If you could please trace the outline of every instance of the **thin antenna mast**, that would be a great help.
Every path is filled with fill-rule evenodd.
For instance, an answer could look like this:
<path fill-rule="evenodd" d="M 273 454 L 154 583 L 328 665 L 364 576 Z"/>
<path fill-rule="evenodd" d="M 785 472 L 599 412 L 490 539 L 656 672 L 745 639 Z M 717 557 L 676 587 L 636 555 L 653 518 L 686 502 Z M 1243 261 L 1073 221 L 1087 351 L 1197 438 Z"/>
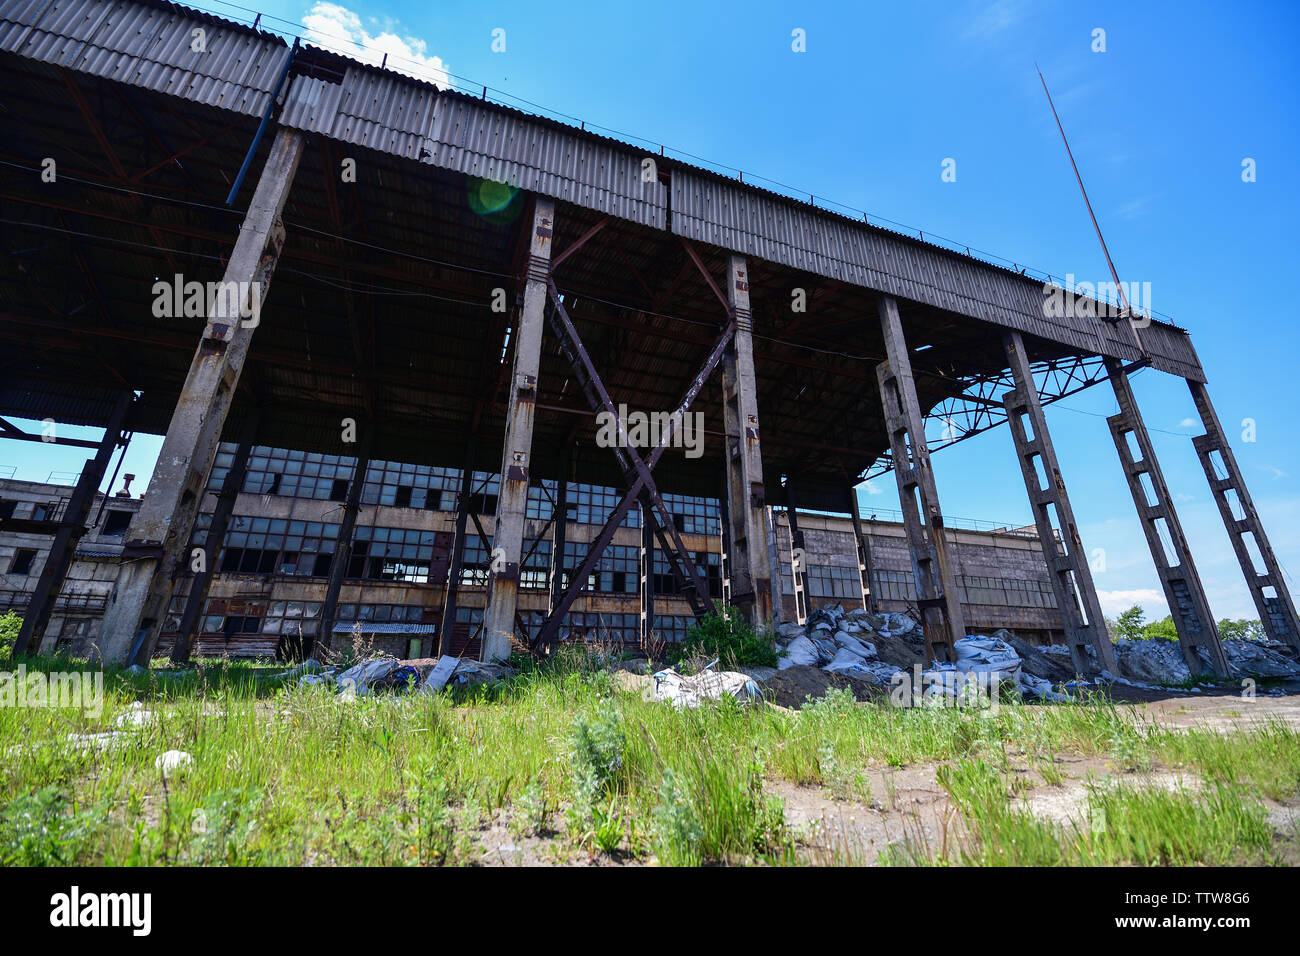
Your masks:
<path fill-rule="evenodd" d="M 1136 328 L 1132 321 L 1132 312 L 1130 303 L 1125 290 L 1119 278 L 1093 210 L 1058 114 L 1056 110 L 1041 70 L 1035 65 L 1038 74 L 1068 155 L 1075 176 L 1114 283 L 1123 304 L 1123 311 L 1120 318 L 1128 320 L 1135 344 L 1145 359 L 1147 354 Z"/>

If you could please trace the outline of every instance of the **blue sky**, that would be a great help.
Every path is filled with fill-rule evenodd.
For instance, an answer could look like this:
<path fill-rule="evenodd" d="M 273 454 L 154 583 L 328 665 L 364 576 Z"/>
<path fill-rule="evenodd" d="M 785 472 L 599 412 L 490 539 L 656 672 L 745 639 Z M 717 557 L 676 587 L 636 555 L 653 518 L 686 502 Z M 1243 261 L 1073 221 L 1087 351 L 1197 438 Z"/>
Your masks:
<path fill-rule="evenodd" d="M 772 180 L 1050 272 L 1096 281 L 1108 275 L 1034 69 L 1036 61 L 1047 77 L 1121 279 L 1151 283 L 1154 309 L 1191 330 L 1215 401 L 1280 560 L 1300 576 L 1300 454 L 1290 420 L 1298 390 L 1292 365 L 1298 319 L 1290 282 L 1300 249 L 1294 224 L 1300 197 L 1294 166 L 1300 151 L 1300 56 L 1294 51 L 1300 8 L 1290 3 L 1177 4 L 987 2 L 815 5 L 677 3 L 417 3 L 410 0 L 356 0 L 342 5 L 247 0 L 268 15 L 264 27 L 332 35 L 335 47 L 358 42 L 397 64 L 477 88 L 483 85 L 583 120 Z M 1048 418 L 1087 549 L 1104 548 L 1107 569 L 1095 575 L 1107 613 L 1140 602 L 1153 617 L 1168 613 L 1103 418 L 1117 409 L 1105 384 L 1048 409 Z M 1200 431 L 1186 386 L 1173 377 L 1146 370 L 1133 380 L 1216 616 L 1256 617 L 1190 441 Z M 1031 517 L 1007 430 L 999 429 L 942 452 L 934 463 L 944 512 L 954 516 L 1027 524 Z M 28 479 L 81 467 L 77 451 L 10 442 L 0 460 Z M 159 441 L 141 437 L 127 463 L 142 489 Z M 898 507 L 891 477 L 863 497 L 869 506 Z M 249 15 L 216 0 L 195 4 L 238 20 Z M 956 182 L 941 181 L 943 159 L 956 159 Z M 1242 160 L 1256 161 L 1257 182 L 1242 182 Z M 1255 420 L 1255 442 L 1240 441 L 1245 418 Z M 791 50 L 794 29 L 806 34 L 806 53 Z M 1105 30 L 1105 53 L 1092 51 L 1096 28 Z M 497 29 L 504 30 L 505 52 L 491 49 Z"/>

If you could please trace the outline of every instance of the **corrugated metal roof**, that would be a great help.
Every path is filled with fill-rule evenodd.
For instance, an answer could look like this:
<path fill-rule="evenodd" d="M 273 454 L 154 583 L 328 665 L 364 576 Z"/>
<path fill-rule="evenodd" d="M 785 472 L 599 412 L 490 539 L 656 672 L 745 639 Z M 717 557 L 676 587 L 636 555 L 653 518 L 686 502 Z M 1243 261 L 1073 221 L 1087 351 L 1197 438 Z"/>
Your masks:
<path fill-rule="evenodd" d="M 0 49 L 51 64 L 245 114 L 259 115 L 265 111 L 270 94 L 289 54 L 289 47 L 277 37 L 252 31 L 248 27 L 177 6 L 101 0 L 8 0 L 0 5 Z M 194 49 L 197 30 L 202 30 L 202 50 Z"/>
<path fill-rule="evenodd" d="M 669 190 L 657 177 L 642 177 L 643 149 L 553 120 L 432 86 L 395 72 L 330 54 L 328 77 L 303 74 L 292 79 L 281 118 L 283 124 L 400 157 L 511 185 L 657 229 L 668 228 Z M 1053 318 L 1044 314 L 1042 282 L 980 259 L 850 218 L 678 161 L 650 157 L 670 171 L 673 233 L 724 249 L 1002 325 L 1087 353 L 1099 353 L 1131 361 L 1139 356 L 1126 329 L 1090 318 Z M 260 115 L 290 52 L 279 37 L 159 0 L 0 0 L 0 50 L 245 114 Z M 1156 368 L 1176 374 L 1204 378 L 1185 332 L 1155 323 L 1142 334 Z M 205 30 L 206 53 L 191 49 L 195 29 Z"/>

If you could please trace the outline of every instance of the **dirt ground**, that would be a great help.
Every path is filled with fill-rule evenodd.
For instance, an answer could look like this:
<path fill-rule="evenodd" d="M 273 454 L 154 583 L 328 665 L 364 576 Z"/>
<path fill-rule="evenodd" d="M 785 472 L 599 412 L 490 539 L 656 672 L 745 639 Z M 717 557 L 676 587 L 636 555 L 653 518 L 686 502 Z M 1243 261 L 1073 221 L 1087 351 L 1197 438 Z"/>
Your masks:
<path fill-rule="evenodd" d="M 1207 690 L 1200 694 L 1192 694 L 1131 688 L 1115 685 L 1111 696 L 1121 704 L 1121 711 L 1172 729 L 1208 728 L 1225 732 L 1249 726 L 1253 723 L 1277 719 L 1294 728 L 1300 728 L 1300 694 L 1292 693 L 1278 697 L 1262 695 L 1244 697 L 1236 690 Z"/>

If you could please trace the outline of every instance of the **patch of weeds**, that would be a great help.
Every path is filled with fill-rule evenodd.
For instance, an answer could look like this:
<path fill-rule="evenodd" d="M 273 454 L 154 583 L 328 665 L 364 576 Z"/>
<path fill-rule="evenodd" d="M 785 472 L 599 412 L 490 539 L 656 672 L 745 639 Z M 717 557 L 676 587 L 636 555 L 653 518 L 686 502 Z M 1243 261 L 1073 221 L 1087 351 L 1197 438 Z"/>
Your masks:
<path fill-rule="evenodd" d="M 183 845 L 179 862 L 189 865 L 256 865 L 262 862 L 261 854 L 252 847 L 261 795 L 257 790 L 220 790 L 210 795 L 191 811 L 188 821 L 178 821 L 179 825 L 189 827 L 189 837 Z"/>
<path fill-rule="evenodd" d="M 76 861 L 93 837 L 100 815 L 85 809 L 78 809 L 58 787 L 48 786 L 33 793 L 16 796 L 0 809 L 0 864 L 7 866 L 67 866 Z"/>
<path fill-rule="evenodd" d="M 701 861 L 700 846 L 704 836 L 702 826 L 684 781 L 680 775 L 670 768 L 665 770 L 659 790 L 659 801 L 653 812 L 651 844 L 661 863 L 670 866 L 697 866 Z"/>

